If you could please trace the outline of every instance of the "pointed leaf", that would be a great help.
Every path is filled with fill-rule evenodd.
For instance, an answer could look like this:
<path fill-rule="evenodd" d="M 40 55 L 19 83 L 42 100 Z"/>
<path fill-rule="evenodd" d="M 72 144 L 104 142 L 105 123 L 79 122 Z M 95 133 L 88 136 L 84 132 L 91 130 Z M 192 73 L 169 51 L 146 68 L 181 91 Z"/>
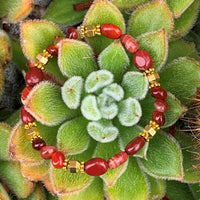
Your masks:
<path fill-rule="evenodd" d="M 85 88 L 86 92 L 91 93 L 96 91 L 112 83 L 113 82 L 113 78 L 114 78 L 112 73 L 106 70 L 97 70 L 99 71 L 95 71 L 90 74 L 89 75 L 86 80 L 85 84 Z"/>
<path fill-rule="evenodd" d="M 114 75 L 114 81 L 116 82 L 120 82 L 122 78 L 122 74 L 125 72 L 126 68 L 129 63 L 129 59 L 121 43 L 117 40 L 109 45 L 109 46 L 102 51 L 98 58 L 98 63 L 99 61 L 100 68 L 108 70 Z"/>
<path fill-rule="evenodd" d="M 25 199 L 23 200 L 47 200 L 46 198 L 45 191 L 42 184 L 41 183 L 37 183 L 37 184 L 34 190 L 31 194 L 32 195 L 30 195 Z"/>
<path fill-rule="evenodd" d="M 77 115 L 78 111 L 72 110 L 67 107 L 62 100 L 61 95 L 61 91 L 59 87 L 53 83 L 47 81 L 43 81 L 33 88 L 29 94 L 26 100 L 25 105 L 25 109 L 29 112 L 30 112 L 33 117 L 42 123 L 47 125 L 54 126 L 61 123 L 62 122 L 67 119 L 70 119 Z"/>
<path fill-rule="evenodd" d="M 109 160 L 111 157 L 121 151 L 119 145 L 118 140 L 114 140 L 113 142 L 109 143 L 98 143 L 98 147 L 97 145 L 95 156 L 98 157 L 102 158 L 106 160 Z M 123 174 L 127 167 L 128 161 L 125 162 L 125 163 L 114 169 L 108 169 L 108 171 L 100 177 L 104 180 L 104 181 L 106 185 L 111 186 L 113 186 L 116 182 L 119 177 Z"/>
<path fill-rule="evenodd" d="M 140 7 L 135 11 L 133 13 L 132 17 L 130 18 L 129 25 L 129 34 L 135 37 L 136 37 L 144 33 L 155 31 L 157 31 L 164 28 L 168 37 L 171 35 L 171 32 L 173 28 L 173 19 L 172 14 L 168 6 L 164 0 L 155 0 L 141 7 Z"/>
<path fill-rule="evenodd" d="M 81 117 L 79 117 L 69 121 L 68 121 L 62 125 L 60 127 L 58 131 L 57 140 L 57 144 L 59 149 L 63 151 L 64 153 L 69 155 L 81 153 L 87 149 L 89 144 L 90 140 L 89 136 L 87 132 L 87 126 L 88 122 L 85 118 Z"/>
<path fill-rule="evenodd" d="M 148 186 L 144 176 L 141 171 L 137 163 L 135 158 L 130 157 L 129 160 L 128 164 L 127 169 L 112 187 L 110 187 L 106 186 L 106 195 L 109 200 L 120 200 L 122 197 L 127 200 L 143 200 L 148 198 Z M 128 179 L 128 183 L 127 185 L 127 181 Z"/>
<path fill-rule="evenodd" d="M 5 200 L 10 200 L 10 198 L 7 192 L 1 183 L 0 184 L 0 199 Z"/>
<path fill-rule="evenodd" d="M 182 159 L 182 155 L 180 147 L 173 137 L 168 136 L 164 134 L 160 130 L 149 143 L 149 148 L 147 154 L 147 160 L 141 159 L 139 159 L 141 167 L 142 167 L 145 172 L 154 177 L 157 178 L 167 179 L 180 180 L 183 178 Z"/>
<path fill-rule="evenodd" d="M 140 104 L 136 99 L 130 97 L 124 100 L 119 103 L 119 111 L 118 118 L 121 124 L 125 126 L 132 126 L 136 124 L 137 124 L 140 119 L 141 115 L 142 117 L 142 112 Z"/>
<path fill-rule="evenodd" d="M 62 95 L 63 100 L 68 107 L 72 109 L 76 109 L 80 106 L 80 102 L 83 86 L 83 81 L 82 77 L 75 76 L 67 80 L 61 89 Z"/>
<path fill-rule="evenodd" d="M 200 64 L 199 62 L 190 58 L 182 58 L 175 60 L 169 64 L 161 71 L 160 76 L 161 77 L 160 82 L 162 87 L 169 91 L 177 97 L 181 102 L 185 104 L 190 102 L 193 97 L 195 96 L 196 92 L 196 88 L 200 86 L 200 81 L 199 83 L 200 77 L 200 69 L 199 71 Z"/>
<path fill-rule="evenodd" d="M 90 73 L 96 69 L 96 66 L 92 50 L 89 45 L 83 42 L 69 39 L 66 39 L 61 42 L 58 55 L 58 60 L 60 69 L 63 74 L 64 75 L 68 77 L 75 76 L 81 76 L 85 79 L 88 75 Z"/>
<path fill-rule="evenodd" d="M 148 91 L 148 85 L 149 85 L 147 77 L 142 74 L 143 73 L 138 72 L 130 71 L 132 72 L 128 72 L 123 76 L 122 85 L 122 86 L 125 92 L 125 96 L 126 98 L 130 97 L 138 99 L 144 99 Z"/>
<path fill-rule="evenodd" d="M 93 4 L 90 8 L 85 17 L 83 23 L 85 25 L 89 25 L 94 24 L 94 25 L 107 23 L 111 23 L 117 25 L 122 31 L 123 33 L 125 30 L 125 26 L 123 17 L 119 10 L 113 4 L 108 1 L 102 0 L 95 0 Z M 93 49 L 95 53 L 99 53 L 107 47 L 113 40 L 105 37 L 103 35 L 99 37 L 88 38 L 88 40 Z M 108 14 L 109 12 L 109 16 Z"/>

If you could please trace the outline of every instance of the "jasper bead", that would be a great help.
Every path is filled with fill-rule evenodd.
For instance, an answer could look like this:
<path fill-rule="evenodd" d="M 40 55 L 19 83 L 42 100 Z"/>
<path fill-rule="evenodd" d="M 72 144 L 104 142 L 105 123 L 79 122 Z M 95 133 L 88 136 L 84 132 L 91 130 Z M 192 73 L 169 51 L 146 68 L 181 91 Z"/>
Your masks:
<path fill-rule="evenodd" d="M 152 120 L 156 122 L 159 126 L 163 126 L 165 122 L 165 117 L 163 113 L 162 112 L 154 111 L 152 114 Z"/>
<path fill-rule="evenodd" d="M 128 143 L 125 149 L 125 152 L 129 155 L 131 155 L 135 154 L 145 145 L 146 141 L 144 138 L 145 137 L 139 136 L 135 138 L 130 142 Z"/>
<path fill-rule="evenodd" d="M 103 24 L 101 27 L 101 32 L 104 36 L 109 38 L 112 39 L 118 39 L 122 34 L 122 33 L 121 29 L 117 26 L 113 24 L 105 23 L 107 24 Z"/>
<path fill-rule="evenodd" d="M 57 152 L 53 153 L 52 158 L 52 163 L 54 167 L 59 169 L 63 167 L 63 164 L 65 160 L 65 154 L 64 156 L 63 152 L 59 151 L 55 151 Z"/>
<path fill-rule="evenodd" d="M 53 56 L 57 56 L 58 54 L 58 48 L 54 45 L 49 45 L 47 49 L 47 52 Z"/>
<path fill-rule="evenodd" d="M 95 176 L 99 176 L 105 173 L 108 169 L 108 163 L 106 162 L 107 161 L 101 158 L 93 158 L 91 159 L 85 163 L 85 171 L 88 175 Z"/>
<path fill-rule="evenodd" d="M 127 34 L 122 34 L 120 37 L 120 39 L 122 43 L 127 50 L 132 53 L 134 53 L 139 49 L 139 45 L 135 39 L 136 38 L 134 38 L 131 36 Z"/>
<path fill-rule="evenodd" d="M 163 112 L 166 112 L 168 109 L 168 104 L 165 100 L 159 99 L 157 99 L 154 103 L 154 107 L 155 107 L 157 111 L 165 113 Z"/>
<path fill-rule="evenodd" d="M 44 140 L 38 137 L 32 140 L 32 146 L 34 149 L 39 151 L 42 147 L 46 146 L 46 144 Z"/>
<path fill-rule="evenodd" d="M 163 99 L 163 100 L 167 98 L 167 94 L 166 90 L 158 86 L 154 87 L 152 87 L 151 90 L 151 96 L 157 99 Z"/>
<path fill-rule="evenodd" d="M 152 59 L 148 52 L 147 52 L 144 50 L 138 50 L 134 55 L 133 60 L 135 65 L 139 70 L 143 71 L 148 70 L 151 66 L 152 68 L 153 63 Z"/>
<path fill-rule="evenodd" d="M 126 161 L 128 158 L 128 154 L 125 152 L 120 152 L 118 153 L 109 159 L 108 162 L 109 168 L 113 169 L 116 168 L 125 162 L 126 162 Z"/>
<path fill-rule="evenodd" d="M 24 88 L 22 92 L 21 97 L 22 101 L 26 100 L 26 99 L 28 95 L 32 89 L 32 87 L 30 86 L 28 86 Z"/>
<path fill-rule="evenodd" d="M 34 118 L 26 111 L 24 107 L 22 107 L 21 110 L 21 119 L 24 124 L 26 124 L 34 122 Z"/>
<path fill-rule="evenodd" d="M 37 84 L 43 80 L 43 74 L 42 70 L 36 67 L 32 68 L 30 68 L 26 74 L 25 81 L 26 79 L 26 83 L 30 86 L 33 86 Z"/>
<path fill-rule="evenodd" d="M 78 37 L 78 33 L 76 29 L 72 27 L 71 27 L 67 30 L 66 37 L 70 39 L 75 39 L 75 41 Z"/>
<path fill-rule="evenodd" d="M 53 152 L 54 154 L 57 150 L 55 146 L 52 146 L 48 145 L 43 147 L 40 149 L 40 154 L 43 159 L 47 160 L 52 158 Z"/>

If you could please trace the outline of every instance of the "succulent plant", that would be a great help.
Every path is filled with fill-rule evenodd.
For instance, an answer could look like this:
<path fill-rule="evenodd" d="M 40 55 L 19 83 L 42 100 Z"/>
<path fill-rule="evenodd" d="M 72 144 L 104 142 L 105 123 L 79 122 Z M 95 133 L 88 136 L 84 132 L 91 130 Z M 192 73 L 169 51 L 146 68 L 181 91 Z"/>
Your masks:
<path fill-rule="evenodd" d="M 43 160 L 38 152 L 34 150 L 26 137 L 24 126 L 20 120 L 16 125 L 17 115 L 10 118 L 7 122 L 10 126 L 2 124 L 1 134 L 5 133 L 5 137 L 0 142 L 0 159 L 5 161 L 0 161 L 0 177 L 3 177 L 12 190 L 19 198 L 36 199 L 90 199 L 101 200 L 105 198 L 113 200 L 121 199 L 160 200 L 165 194 L 171 199 L 195 199 L 187 184 L 200 182 L 200 174 L 191 167 L 196 163 L 192 158 L 192 139 L 183 132 L 178 132 L 174 137 L 167 133 L 170 126 L 183 116 L 200 86 L 199 57 L 194 45 L 180 38 L 188 33 L 195 21 L 200 3 L 198 0 L 187 0 L 183 2 L 166 0 L 144 1 L 130 0 L 113 0 L 112 3 L 106 0 L 96 0 L 88 11 L 75 12 L 72 8 L 73 1 L 59 0 L 52 2 L 42 20 L 28 20 L 20 22 L 20 42 L 24 55 L 28 60 L 35 61 L 37 55 L 54 42 L 55 35 L 63 37 L 63 33 L 54 23 L 61 25 L 75 24 L 83 19 L 83 25 L 111 23 L 119 26 L 124 33 L 126 32 L 136 38 L 141 48 L 146 50 L 151 54 L 156 71 L 160 74 L 160 82 L 163 88 L 168 91 L 167 101 L 169 105 L 169 109 L 166 114 L 166 123 L 153 139 L 148 143 L 135 155 L 129 158 L 128 162 L 113 170 L 109 169 L 107 173 L 99 177 L 92 177 L 85 174 L 71 174 L 62 170 L 54 169 L 49 161 Z M 124 148 L 127 143 L 138 134 L 149 121 L 154 110 L 153 100 L 148 91 L 148 82 L 146 77 L 136 69 L 133 62 L 132 55 L 126 51 L 119 40 L 112 40 L 99 35 L 95 37 L 87 39 L 87 43 L 80 40 L 62 39 L 59 44 L 58 58 L 51 58 L 45 68 L 45 73 L 51 78 L 40 83 L 33 88 L 24 102 L 25 109 L 34 117 L 41 135 L 49 145 L 55 145 L 66 154 L 66 157 L 86 161 L 94 156 L 108 159 Z M 35 189 L 32 181 L 36 182 L 41 181 L 50 193 L 57 196 L 46 195 L 42 186 L 37 183 Z M 16 17 L 10 17 L 11 10 L 7 9 L 3 16 L 7 16 L 11 21 L 20 20 Z M 16 62 L 20 65 L 20 61 L 14 53 Z M 4 194 L 4 189 L 0 186 L 0 190 Z M 10 156 L 6 151 L 8 147 Z M 21 19 L 28 14 L 29 10 Z M 4 3 L 7 8 L 8 3 Z M 174 187 L 178 192 L 174 192 Z"/>

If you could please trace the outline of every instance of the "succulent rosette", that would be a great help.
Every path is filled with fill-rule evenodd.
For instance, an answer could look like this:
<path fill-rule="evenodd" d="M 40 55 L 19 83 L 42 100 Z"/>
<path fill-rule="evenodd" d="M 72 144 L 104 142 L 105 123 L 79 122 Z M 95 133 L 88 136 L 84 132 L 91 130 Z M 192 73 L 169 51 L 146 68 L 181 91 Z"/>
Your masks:
<path fill-rule="evenodd" d="M 120 27 L 123 33 L 127 33 L 136 38 L 141 48 L 149 52 L 153 60 L 153 66 L 160 76 L 161 86 L 168 91 L 167 101 L 169 108 L 165 115 L 165 124 L 157 134 L 134 156 L 130 156 L 127 162 L 115 169 L 110 169 L 103 175 L 99 177 L 93 177 L 86 174 L 71 174 L 61 169 L 55 169 L 50 162 L 42 159 L 39 152 L 34 150 L 26 136 L 24 126 L 20 120 L 12 131 L 10 138 L 6 138 L 9 143 L 9 154 L 21 171 L 23 176 L 32 181 L 41 181 L 51 193 L 59 196 L 61 200 L 90 199 L 101 200 L 105 197 L 111 200 L 124 199 L 128 200 L 161 199 L 165 194 L 165 188 L 169 183 L 180 189 L 186 183 L 200 182 L 200 174 L 192 169 L 192 153 L 184 150 L 185 145 L 191 143 L 183 133 L 177 133 L 175 138 L 167 133 L 169 127 L 182 117 L 200 85 L 199 57 L 193 44 L 179 39 L 190 29 L 200 4 L 198 0 L 188 1 L 179 5 L 159 0 L 153 1 L 138 7 L 131 14 L 128 22 L 123 19 L 127 16 L 125 12 L 121 13 L 118 8 L 123 9 L 136 7 L 136 1 L 121 4 L 117 0 L 112 3 L 105 0 L 96 0 L 87 12 L 83 22 L 84 25 L 111 23 Z M 100 157 L 107 160 L 118 152 L 123 151 L 127 143 L 137 136 L 149 122 L 154 109 L 154 100 L 150 95 L 147 78 L 134 65 L 131 53 L 125 50 L 120 40 L 111 40 L 102 35 L 87 39 L 87 43 L 79 40 L 64 39 L 59 42 L 58 58 L 54 57 L 45 66 L 45 73 L 49 80 L 45 80 L 36 85 L 30 92 L 24 102 L 24 108 L 35 118 L 40 133 L 48 145 L 54 145 L 65 154 L 67 158 L 86 161 L 94 157 Z M 20 23 L 21 44 L 24 54 L 28 60 L 36 61 L 36 56 L 54 42 L 55 35 L 63 36 L 62 32 L 54 23 L 44 20 L 27 20 Z M 34 188 L 30 181 L 23 190 L 23 197 Z M 54 2 L 44 17 L 48 20 L 49 13 L 53 10 Z M 187 24 L 182 25 L 185 21 L 185 16 L 190 16 L 187 20 Z M 4 174 L 3 168 L 1 164 L 0 173 Z M 5 160 L 9 160 L 9 155 L 5 154 Z M 67 1 L 60 1 L 62 5 Z M 38 184 L 35 190 L 40 189 Z M 17 191 L 20 197 L 21 191 Z M 20 176 L 22 183 L 24 179 Z"/>

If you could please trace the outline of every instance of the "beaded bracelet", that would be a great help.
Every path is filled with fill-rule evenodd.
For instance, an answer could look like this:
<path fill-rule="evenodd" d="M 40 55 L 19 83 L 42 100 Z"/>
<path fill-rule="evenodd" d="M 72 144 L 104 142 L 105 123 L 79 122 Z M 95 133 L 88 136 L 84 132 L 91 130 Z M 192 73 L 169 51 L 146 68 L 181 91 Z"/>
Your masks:
<path fill-rule="evenodd" d="M 133 37 L 127 34 L 123 34 L 120 28 L 113 24 L 105 24 L 101 25 L 97 25 L 86 25 L 88 26 L 81 25 L 79 28 L 81 38 L 89 37 L 93 37 L 101 34 L 111 39 L 120 39 L 122 44 L 129 52 L 134 53 L 133 60 L 136 67 L 148 78 L 151 95 L 156 99 L 154 105 L 156 111 L 153 112 L 151 121 L 144 127 L 143 132 L 139 133 L 139 136 L 135 138 L 126 145 L 125 150 L 116 154 L 107 161 L 101 158 L 93 158 L 87 161 L 86 163 L 73 160 L 66 159 L 64 153 L 57 150 L 55 146 L 47 145 L 40 135 L 33 117 L 22 106 L 21 113 L 21 118 L 25 128 L 27 138 L 31 140 L 34 149 L 40 151 L 41 157 L 47 160 L 52 159 L 52 165 L 56 168 L 63 168 L 72 173 L 80 172 L 83 173 L 85 172 L 92 176 L 99 176 L 105 173 L 109 168 L 114 169 L 127 161 L 129 155 L 133 155 L 137 153 L 156 133 L 165 122 L 165 117 L 163 113 L 168 110 L 168 105 L 165 100 L 167 97 L 167 91 L 160 87 L 159 80 L 159 75 L 152 66 L 153 64 L 152 59 L 148 52 L 139 48 L 139 45 Z M 28 62 L 29 69 L 25 78 L 27 85 L 22 92 L 22 104 L 33 87 L 43 80 L 43 73 L 42 71 L 50 58 L 58 54 L 58 43 L 62 38 L 56 35 L 54 44 L 47 47 L 41 54 L 37 55 L 37 61 L 34 63 Z M 67 32 L 67 38 L 72 39 L 78 39 L 78 34 L 77 30 L 73 28 L 69 28 Z"/>

